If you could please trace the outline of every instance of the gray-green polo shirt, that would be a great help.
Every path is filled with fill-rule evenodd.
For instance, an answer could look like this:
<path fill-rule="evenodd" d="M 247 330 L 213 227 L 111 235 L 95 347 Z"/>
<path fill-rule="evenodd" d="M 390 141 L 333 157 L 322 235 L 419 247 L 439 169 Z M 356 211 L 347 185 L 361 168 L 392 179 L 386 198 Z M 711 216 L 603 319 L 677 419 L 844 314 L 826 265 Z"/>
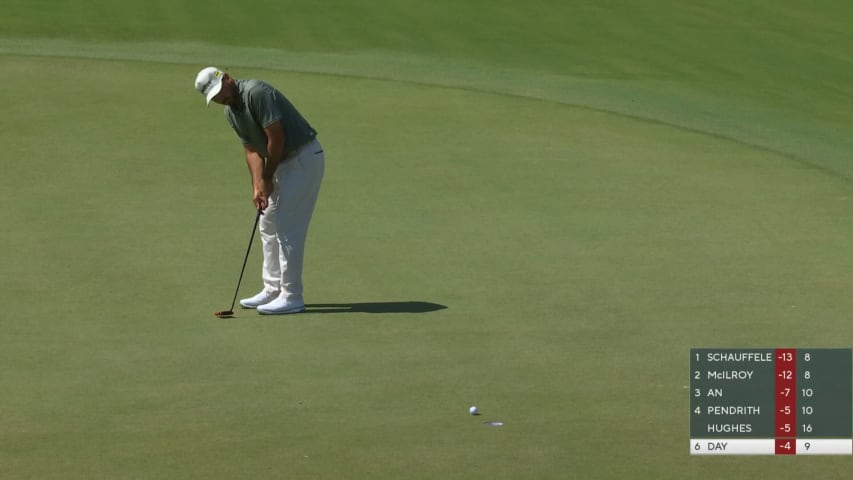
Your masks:
<path fill-rule="evenodd" d="M 259 80 L 235 80 L 243 105 L 239 111 L 226 106 L 224 110 L 227 121 L 235 131 L 244 145 L 250 145 L 265 158 L 269 156 L 267 150 L 267 138 L 263 129 L 281 120 L 285 136 L 284 154 L 285 156 L 316 137 L 317 133 L 283 94 L 269 84 Z"/>

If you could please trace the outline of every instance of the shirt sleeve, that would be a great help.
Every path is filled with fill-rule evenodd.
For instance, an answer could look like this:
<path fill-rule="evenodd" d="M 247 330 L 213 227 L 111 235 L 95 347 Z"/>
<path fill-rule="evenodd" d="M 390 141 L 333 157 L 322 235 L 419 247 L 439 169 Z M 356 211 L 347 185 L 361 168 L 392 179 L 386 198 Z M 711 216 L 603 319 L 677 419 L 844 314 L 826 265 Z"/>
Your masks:
<path fill-rule="evenodd" d="M 275 123 L 281 121 L 283 117 L 283 113 L 279 107 L 279 102 L 276 101 L 276 92 L 270 87 L 266 85 L 262 85 L 253 89 L 250 93 L 249 98 L 251 105 L 251 111 L 256 121 L 262 128 L 266 128 Z"/>

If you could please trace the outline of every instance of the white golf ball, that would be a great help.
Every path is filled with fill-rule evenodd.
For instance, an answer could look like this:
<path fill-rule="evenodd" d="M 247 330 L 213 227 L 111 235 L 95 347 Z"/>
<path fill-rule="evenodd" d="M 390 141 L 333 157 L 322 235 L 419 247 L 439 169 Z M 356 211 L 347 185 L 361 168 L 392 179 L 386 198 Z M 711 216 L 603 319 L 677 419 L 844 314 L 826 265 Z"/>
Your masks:
<path fill-rule="evenodd" d="M 472 415 L 477 415 L 478 413 L 478 408 L 475 406 L 471 406 L 469 409 L 469 413 Z"/>

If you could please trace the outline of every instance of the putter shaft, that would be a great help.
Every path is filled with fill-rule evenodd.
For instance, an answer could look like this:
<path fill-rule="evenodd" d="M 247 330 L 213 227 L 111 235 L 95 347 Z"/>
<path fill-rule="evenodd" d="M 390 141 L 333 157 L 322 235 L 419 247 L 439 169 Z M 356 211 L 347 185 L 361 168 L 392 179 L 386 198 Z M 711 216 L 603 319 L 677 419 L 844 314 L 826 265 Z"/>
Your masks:
<path fill-rule="evenodd" d="M 225 311 L 215 312 L 216 317 L 233 316 L 233 310 L 242 280 L 247 262 L 251 249 L 255 233 L 257 229 L 260 217 L 263 213 L 262 210 L 258 209 L 254 223 L 252 228 L 249 242 L 246 251 L 237 284 L 232 301 L 230 309 Z"/>

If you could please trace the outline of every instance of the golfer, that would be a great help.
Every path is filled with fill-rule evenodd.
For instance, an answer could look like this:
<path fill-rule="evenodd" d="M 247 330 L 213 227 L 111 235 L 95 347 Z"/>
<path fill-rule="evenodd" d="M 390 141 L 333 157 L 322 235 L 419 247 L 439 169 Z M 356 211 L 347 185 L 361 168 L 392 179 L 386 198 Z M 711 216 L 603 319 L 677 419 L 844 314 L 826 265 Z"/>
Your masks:
<path fill-rule="evenodd" d="M 206 67 L 198 73 L 194 87 L 205 97 L 208 104 L 212 101 L 225 106 L 224 111 L 226 119 L 242 142 L 253 188 L 253 200 L 255 207 L 263 212 L 259 222 L 259 231 L 262 242 L 263 260 L 262 275 L 264 289 L 254 296 L 239 301 L 244 308 L 256 308 L 260 314 L 283 314 L 304 312 L 302 276 L 304 252 L 307 234 L 324 173 L 324 152 L 316 137 L 317 133 L 281 92 L 263 81 L 236 79 L 216 67 Z"/>

